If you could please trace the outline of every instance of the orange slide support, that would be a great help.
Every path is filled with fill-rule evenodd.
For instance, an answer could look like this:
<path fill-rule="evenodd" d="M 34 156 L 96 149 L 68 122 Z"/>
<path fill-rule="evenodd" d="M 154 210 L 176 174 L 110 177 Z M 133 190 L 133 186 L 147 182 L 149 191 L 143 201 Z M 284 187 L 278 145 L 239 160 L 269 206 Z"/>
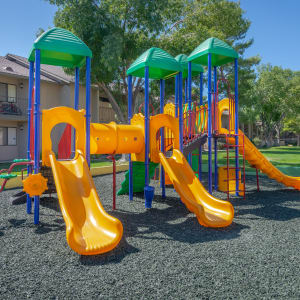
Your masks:
<path fill-rule="evenodd" d="M 295 177 L 289 176 L 284 174 L 273 165 L 255 146 L 244 134 L 240 129 L 238 133 L 244 135 L 245 151 L 245 159 L 253 166 L 260 170 L 264 173 L 270 178 L 275 180 L 287 186 L 292 187 L 300 191 L 300 177 Z M 229 109 L 229 99 L 224 99 L 219 102 L 219 124 L 221 124 L 221 116 L 224 111 Z M 220 128 L 220 132 L 225 134 L 229 133 L 228 129 Z M 235 138 L 229 138 L 229 143 L 234 144 L 235 142 Z M 239 150 L 242 151 L 242 147 L 239 147 Z M 239 140 L 239 144 L 243 141 Z"/>

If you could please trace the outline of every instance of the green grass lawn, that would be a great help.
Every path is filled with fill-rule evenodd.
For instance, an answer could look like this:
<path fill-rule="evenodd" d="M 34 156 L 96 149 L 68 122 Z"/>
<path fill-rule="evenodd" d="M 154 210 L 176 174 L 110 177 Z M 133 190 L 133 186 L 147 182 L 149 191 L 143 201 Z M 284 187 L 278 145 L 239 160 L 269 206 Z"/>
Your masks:
<path fill-rule="evenodd" d="M 104 161 L 92 160 L 91 162 L 91 166 L 92 168 L 95 167 L 107 166 L 112 164 L 112 162 L 108 161 Z M 25 166 L 16 166 L 13 170 L 12 174 L 22 175 L 21 174 L 21 170 L 27 167 Z M 0 163 L 0 170 L 4 169 L 8 169 L 12 163 Z M 24 171 L 24 175 L 27 174 L 27 171 Z"/>
<path fill-rule="evenodd" d="M 273 165 L 277 167 L 283 172 L 288 175 L 293 176 L 300 176 L 300 147 L 280 146 L 282 147 L 273 147 L 264 149 L 260 149 L 260 151 Z M 226 151 L 221 149 L 218 153 L 218 166 L 226 166 L 227 162 L 226 161 Z M 204 166 L 203 167 L 203 171 L 207 171 L 207 161 L 208 159 L 207 152 L 204 152 L 202 157 Z M 246 174 L 256 172 L 253 168 L 252 169 L 246 160 L 245 163 Z M 234 165 L 234 159 L 230 159 L 230 165 Z M 230 156 L 234 156 L 234 152 L 232 150 Z M 213 154 L 213 165 L 214 163 L 214 152 Z M 242 164 L 242 160 L 240 158 L 240 164 Z"/>
<path fill-rule="evenodd" d="M 261 152 L 270 160 L 273 165 L 277 167 L 287 175 L 296 176 L 300 176 L 300 147 L 280 146 L 282 147 L 273 147 L 266 149 L 260 149 Z M 105 159 L 92 159 L 91 163 L 91 167 L 98 167 L 111 165 L 111 162 Z M 226 151 L 220 150 L 218 153 L 218 166 L 226 165 Z M 207 171 L 207 152 L 203 152 L 203 172 Z M 21 170 L 26 166 L 17 166 L 14 170 L 13 174 L 21 174 Z M 246 169 L 247 174 L 254 172 L 254 168 L 253 170 L 246 161 L 245 163 Z M 9 168 L 10 163 L 0 163 L 0 170 Z M 234 160 L 232 159 L 230 164 L 234 164 Z M 235 155 L 231 151 L 231 156 Z M 242 163 L 242 160 L 239 161 Z M 214 159 L 214 153 L 213 156 Z"/>

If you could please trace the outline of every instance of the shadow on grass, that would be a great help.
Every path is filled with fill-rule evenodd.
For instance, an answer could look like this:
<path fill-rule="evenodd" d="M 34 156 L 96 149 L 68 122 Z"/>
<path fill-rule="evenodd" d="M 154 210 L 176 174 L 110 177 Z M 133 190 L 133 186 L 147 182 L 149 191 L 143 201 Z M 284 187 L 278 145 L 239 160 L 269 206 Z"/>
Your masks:
<path fill-rule="evenodd" d="M 271 154 L 278 155 L 282 156 L 280 155 L 293 155 L 291 154 L 299 155 L 300 153 L 300 148 L 299 151 L 295 151 L 295 149 L 291 149 L 277 150 L 279 151 L 273 150 L 269 150 L 271 151 L 264 149 L 259 149 L 262 154 L 266 155 Z"/>

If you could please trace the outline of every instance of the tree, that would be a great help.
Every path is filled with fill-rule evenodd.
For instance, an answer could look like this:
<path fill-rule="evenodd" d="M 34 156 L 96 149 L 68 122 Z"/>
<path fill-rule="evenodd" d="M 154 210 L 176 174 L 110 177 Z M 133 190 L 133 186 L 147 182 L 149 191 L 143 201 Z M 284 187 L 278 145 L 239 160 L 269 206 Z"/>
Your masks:
<path fill-rule="evenodd" d="M 198 45 L 208 37 L 214 36 L 224 40 L 231 45 L 242 55 L 247 48 L 251 46 L 252 40 L 245 41 L 246 34 L 251 22 L 245 18 L 238 2 L 234 2 L 226 0 L 204 0 L 200 1 L 192 0 L 45 0 L 58 6 L 54 22 L 56 26 L 60 26 L 70 30 L 77 35 L 90 47 L 93 52 L 92 68 L 93 80 L 106 95 L 121 122 L 126 122 L 127 92 L 126 70 L 137 57 L 150 47 L 155 46 L 162 48 L 175 56 L 180 53 L 188 54 Z M 254 58 L 240 61 L 240 82 L 244 82 L 242 78 L 253 77 L 252 67 L 258 60 Z M 143 85 L 143 79 L 134 78 L 133 103 L 134 107 L 137 96 Z M 166 96 L 173 95 L 174 91 L 174 80 L 167 80 L 166 85 Z M 158 96 L 158 82 L 151 82 L 152 96 Z M 240 85 L 240 98 L 243 99 L 243 89 Z"/>
<path fill-rule="evenodd" d="M 262 128 L 264 143 L 268 146 L 272 146 L 274 142 L 274 136 L 279 144 L 280 134 L 283 128 L 285 119 L 293 115 L 300 112 L 299 91 L 299 84 L 297 87 L 296 80 L 297 78 L 296 73 L 288 69 L 284 69 L 277 66 L 274 67 L 269 64 L 268 65 L 264 65 L 259 68 L 259 76 L 256 82 L 253 90 L 253 94 L 251 98 L 261 121 L 262 121 Z"/>
<path fill-rule="evenodd" d="M 289 132 L 295 134 L 297 137 L 297 146 L 300 146 L 300 115 L 298 115 L 288 119 L 285 121 L 283 131 L 285 132 Z"/>
<path fill-rule="evenodd" d="M 126 70 L 135 59 L 145 50 L 155 44 L 155 40 L 162 31 L 173 22 L 179 13 L 182 1 L 176 0 L 143 1 L 139 0 L 105 0 L 101 1 L 89 0 L 48 0 L 49 2 L 58 6 L 58 10 L 55 16 L 54 25 L 68 29 L 81 38 L 91 49 L 93 53 L 92 68 L 92 79 L 106 95 L 121 122 L 126 122 L 126 109 L 120 109 L 127 106 L 127 90 Z M 142 79 L 133 78 L 133 107 L 136 100 L 137 95 L 141 88 L 143 83 Z"/>

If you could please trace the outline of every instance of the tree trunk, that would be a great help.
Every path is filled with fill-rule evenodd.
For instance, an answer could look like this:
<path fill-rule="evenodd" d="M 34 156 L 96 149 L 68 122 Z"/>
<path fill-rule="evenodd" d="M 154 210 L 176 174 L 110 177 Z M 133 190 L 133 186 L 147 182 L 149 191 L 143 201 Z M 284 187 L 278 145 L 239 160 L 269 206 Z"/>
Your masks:
<path fill-rule="evenodd" d="M 109 101 L 112 106 L 113 109 L 116 113 L 121 123 L 126 123 L 126 121 L 125 117 L 118 104 L 116 100 L 112 94 L 109 89 L 104 82 L 99 82 L 98 85 L 105 93 Z"/>
<path fill-rule="evenodd" d="M 297 134 L 297 146 L 300 146 L 300 134 Z"/>
<path fill-rule="evenodd" d="M 250 123 L 248 123 L 248 136 L 251 141 L 253 137 L 252 132 L 252 124 Z"/>

